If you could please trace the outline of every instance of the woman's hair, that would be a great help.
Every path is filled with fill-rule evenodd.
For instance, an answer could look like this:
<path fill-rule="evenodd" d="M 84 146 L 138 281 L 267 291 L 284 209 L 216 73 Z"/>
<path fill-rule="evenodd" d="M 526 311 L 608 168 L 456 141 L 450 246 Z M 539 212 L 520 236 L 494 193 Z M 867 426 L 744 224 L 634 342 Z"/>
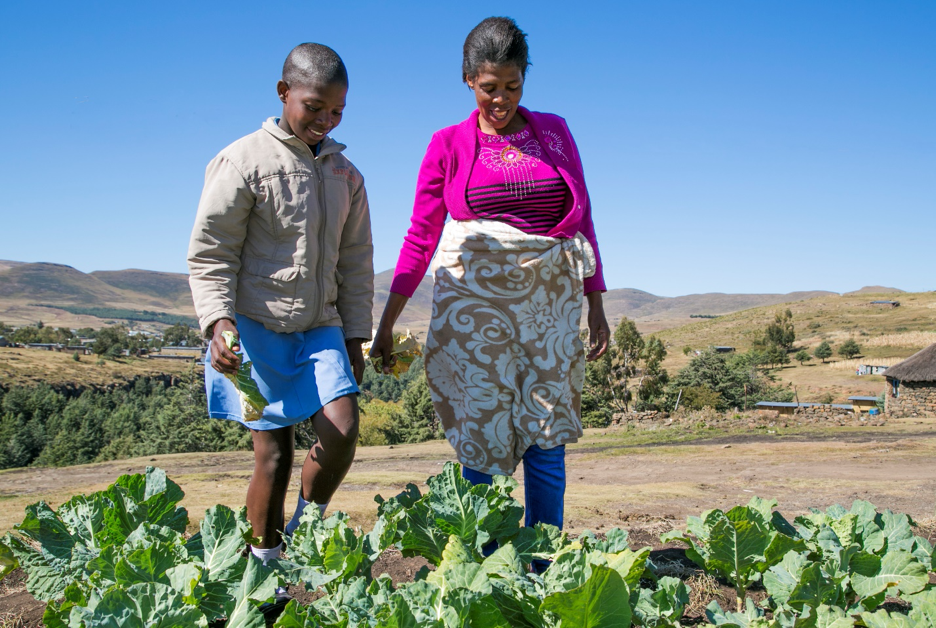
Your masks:
<path fill-rule="evenodd" d="M 491 17 L 482 21 L 470 32 L 465 41 L 463 49 L 463 57 L 462 78 L 465 83 L 469 77 L 475 77 L 485 63 L 489 63 L 496 66 L 507 65 L 516 65 L 524 77 L 528 66 L 530 65 L 526 35 L 511 17 Z"/>

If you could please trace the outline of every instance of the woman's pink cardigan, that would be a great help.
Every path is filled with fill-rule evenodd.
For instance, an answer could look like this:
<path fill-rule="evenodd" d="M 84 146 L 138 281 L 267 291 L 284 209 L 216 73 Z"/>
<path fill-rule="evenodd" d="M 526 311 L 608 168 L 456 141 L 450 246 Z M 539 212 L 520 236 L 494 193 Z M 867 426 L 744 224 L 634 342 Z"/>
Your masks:
<path fill-rule="evenodd" d="M 411 298 L 425 274 L 438 245 L 447 215 L 456 220 L 473 220 L 479 218 L 467 206 L 466 193 L 471 170 L 478 150 L 477 123 L 479 113 L 476 109 L 468 119 L 459 124 L 442 129 L 433 135 L 419 172 L 412 219 L 395 270 L 391 291 Z M 601 262 L 591 214 L 591 206 L 584 178 L 583 168 L 576 145 L 563 118 L 552 114 L 533 112 L 519 106 L 518 111 L 527 121 L 531 130 L 544 148 L 550 151 L 550 157 L 570 189 L 564 217 L 547 235 L 562 238 L 572 238 L 580 231 L 593 247 L 597 261 L 596 274 L 584 280 L 584 292 L 606 291 Z"/>

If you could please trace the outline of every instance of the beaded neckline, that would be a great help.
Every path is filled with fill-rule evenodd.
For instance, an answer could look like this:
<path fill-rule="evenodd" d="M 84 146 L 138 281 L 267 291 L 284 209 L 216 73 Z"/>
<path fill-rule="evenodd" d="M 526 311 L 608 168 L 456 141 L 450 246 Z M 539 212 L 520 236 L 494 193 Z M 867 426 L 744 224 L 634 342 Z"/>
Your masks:
<path fill-rule="evenodd" d="M 478 132 L 482 142 L 487 143 L 496 144 L 522 141 L 530 137 L 529 125 L 517 133 L 508 135 L 492 135 L 484 133 L 479 127 Z"/>

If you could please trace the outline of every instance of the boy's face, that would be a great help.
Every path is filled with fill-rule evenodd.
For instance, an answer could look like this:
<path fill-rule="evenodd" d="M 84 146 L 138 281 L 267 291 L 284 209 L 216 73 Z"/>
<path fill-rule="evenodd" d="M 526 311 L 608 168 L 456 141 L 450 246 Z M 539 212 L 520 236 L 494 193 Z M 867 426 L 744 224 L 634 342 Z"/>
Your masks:
<path fill-rule="evenodd" d="M 282 116 L 279 123 L 280 127 L 296 136 L 310 146 L 316 145 L 341 122 L 348 87 L 340 83 L 318 84 L 307 85 L 295 83 L 291 86 L 281 80 L 277 86 L 279 97 L 284 104 Z"/>

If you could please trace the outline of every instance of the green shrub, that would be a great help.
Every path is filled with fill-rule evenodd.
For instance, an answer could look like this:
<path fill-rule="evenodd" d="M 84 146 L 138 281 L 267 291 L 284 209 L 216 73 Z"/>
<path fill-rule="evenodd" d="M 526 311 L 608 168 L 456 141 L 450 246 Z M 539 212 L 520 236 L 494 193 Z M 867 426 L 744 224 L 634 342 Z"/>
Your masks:
<path fill-rule="evenodd" d="M 610 410 L 606 409 L 586 411 L 582 417 L 582 424 L 583 428 L 604 428 L 609 426 L 612 418 Z"/>
<path fill-rule="evenodd" d="M 394 426 L 399 422 L 402 411 L 399 404 L 377 400 L 372 400 L 361 403 L 360 414 L 359 445 L 364 446 L 376 446 L 393 444 L 398 441 L 394 438 Z"/>
<path fill-rule="evenodd" d="M 717 392 L 703 386 L 694 386 L 683 389 L 680 406 L 689 410 L 700 410 L 707 407 L 712 408 L 718 408 L 721 402 L 721 395 Z"/>

